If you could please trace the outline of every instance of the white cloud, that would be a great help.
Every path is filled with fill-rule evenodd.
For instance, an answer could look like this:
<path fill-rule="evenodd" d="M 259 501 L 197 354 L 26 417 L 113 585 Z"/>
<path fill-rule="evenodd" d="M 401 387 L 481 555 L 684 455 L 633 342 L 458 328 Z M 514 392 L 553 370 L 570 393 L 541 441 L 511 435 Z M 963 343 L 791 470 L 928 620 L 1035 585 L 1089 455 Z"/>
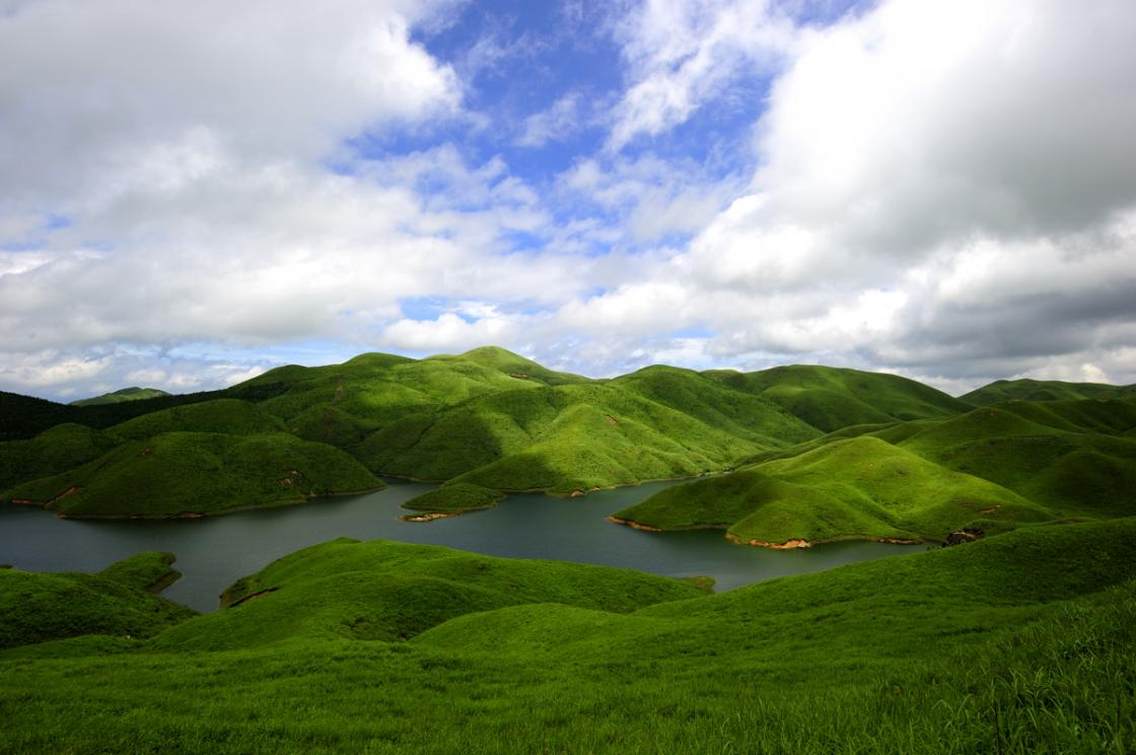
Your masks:
<path fill-rule="evenodd" d="M 9 205 L 44 205 L 54 212 L 124 178 L 162 187 L 209 170 L 211 153 L 222 148 L 252 164 L 279 159 L 315 159 L 344 138 L 369 128 L 419 119 L 457 107 L 458 88 L 451 71 L 409 40 L 409 25 L 426 17 L 437 3 L 338 1 L 319 5 L 256 0 L 237 7 L 219 0 L 204 0 L 173 9 L 140 0 L 34 0 L 0 17 L 0 117 L 12 138 L 0 141 L 0 191 Z"/>
<path fill-rule="evenodd" d="M 235 7 L 212 0 L 172 11 L 140 0 L 35 0 L 6 6 L 0 21 L 0 120 L 15 137 L 0 144 L 0 385 L 65 395 L 149 375 L 163 387 L 214 387 L 270 365 L 267 347 L 318 339 L 344 350 L 456 351 L 493 341 L 560 367 L 605 375 L 656 360 L 756 368 L 783 361 L 812 361 L 900 371 L 960 390 L 988 378 L 1027 374 L 1136 382 L 1136 45 L 1136 5 L 1118 0 L 1085 4 L 968 0 L 946 3 L 886 0 L 824 26 L 803 26 L 772 3 L 653 0 L 636 5 L 615 27 L 627 87 L 611 110 L 606 149 L 577 157 L 563 174 L 525 182 L 511 173 L 507 156 L 465 150 L 430 136 L 437 122 L 476 124 L 488 116 L 461 110 L 471 79 L 544 43 L 495 37 L 452 68 L 414 41 L 413 29 L 446 24 L 438 3 L 338 0 L 330 6 L 258 2 Z M 518 125 L 501 124 L 500 149 L 566 140 L 604 112 L 575 84 L 551 108 Z M 747 154 L 733 151 L 746 132 L 690 156 L 662 139 L 696 114 L 759 112 Z M 387 138 L 401 128 L 431 146 L 365 161 L 344 142 L 361 132 Z M 237 356 L 170 357 L 166 350 L 190 342 L 230 347 Z M 405 301 L 419 298 L 441 302 L 431 320 L 406 315 Z"/>
<path fill-rule="evenodd" d="M 559 98 L 546 109 L 526 117 L 520 134 L 517 139 L 517 144 L 524 147 L 541 147 L 549 142 L 558 141 L 570 136 L 580 127 L 585 116 L 582 112 L 583 104 L 581 92 L 570 91 Z"/>
<path fill-rule="evenodd" d="M 790 19 L 765 0 L 731 0 L 727 2 L 709 2 L 705 0 L 647 0 L 617 25 L 616 34 L 623 42 L 623 53 L 633 81 L 615 110 L 608 146 L 617 151 L 639 135 L 655 136 L 685 121 L 691 114 L 713 98 L 740 72 L 756 67 L 773 69 L 776 59 L 793 48 L 797 31 Z"/>
<path fill-rule="evenodd" d="M 1061 3 L 963 2 L 935 4 L 895 0 L 826 28 L 799 30 L 770 98 L 769 108 L 758 124 L 760 162 L 747 191 L 711 221 L 684 252 L 649 272 L 651 281 L 572 307 L 619 328 L 632 291 L 644 307 L 649 291 L 674 290 L 669 304 L 654 307 L 657 328 L 706 327 L 706 349 L 723 359 L 752 364 L 768 357 L 850 363 L 955 379 L 1051 369 L 1054 364 L 1094 364 L 1132 343 L 1136 321 L 1136 155 L 1129 135 L 1136 132 L 1136 9 L 1128 2 L 1101 2 L 1088 7 Z M 691 38 L 644 46 L 653 59 L 674 63 L 657 76 L 687 92 L 684 56 L 709 55 L 717 35 L 713 13 L 698 3 L 646 4 L 683 30 L 708 25 Z M 625 119 L 613 137 L 617 146 L 635 133 L 655 133 L 679 123 L 687 109 L 659 107 L 657 120 Z M 1104 371 L 1117 380 L 1136 380 L 1136 361 Z M 596 171 L 580 170 L 577 180 L 599 187 Z M 644 316 L 633 316 L 635 330 L 647 329 Z"/>

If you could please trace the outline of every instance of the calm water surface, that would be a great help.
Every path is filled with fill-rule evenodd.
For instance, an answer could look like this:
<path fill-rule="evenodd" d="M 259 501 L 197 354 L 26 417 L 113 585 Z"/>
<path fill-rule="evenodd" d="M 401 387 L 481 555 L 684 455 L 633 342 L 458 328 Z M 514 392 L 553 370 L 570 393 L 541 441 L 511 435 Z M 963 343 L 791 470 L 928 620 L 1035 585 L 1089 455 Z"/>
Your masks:
<path fill-rule="evenodd" d="M 777 551 L 733 545 L 725 541 L 721 532 L 646 533 L 606 522 L 604 518 L 674 483 L 657 483 L 590 494 L 584 498 L 562 499 L 539 495 L 512 495 L 493 509 L 427 523 L 401 522 L 401 503 L 434 486 L 396 482 L 384 490 L 363 496 L 322 500 L 287 508 L 243 512 L 199 520 L 113 521 L 60 520 L 50 513 L 30 507 L 0 506 L 0 561 L 31 571 L 97 571 L 117 560 L 146 549 L 176 553 L 176 568 L 185 575 L 163 593 L 166 597 L 206 612 L 217 607 L 219 594 L 232 582 L 297 549 L 339 537 L 362 539 L 380 538 L 449 546 L 497 556 L 547 558 L 633 568 L 668 576 L 714 576 L 719 591 L 779 576 L 816 571 L 853 562 L 910 552 L 912 547 L 863 542 L 834 544 L 801 551 Z"/>

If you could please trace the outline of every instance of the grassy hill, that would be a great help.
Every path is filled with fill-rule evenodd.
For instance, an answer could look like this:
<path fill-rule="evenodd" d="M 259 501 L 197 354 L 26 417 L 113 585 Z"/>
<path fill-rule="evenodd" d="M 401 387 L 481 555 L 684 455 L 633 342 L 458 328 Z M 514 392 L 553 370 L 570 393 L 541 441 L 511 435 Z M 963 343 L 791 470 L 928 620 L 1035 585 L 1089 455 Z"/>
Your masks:
<path fill-rule="evenodd" d="M 728 466 L 743 456 L 786 441 L 754 441 L 713 426 L 688 413 L 614 385 L 586 384 L 518 389 L 478 397 L 438 413 L 412 415 L 369 437 L 356 453 L 369 467 L 398 475 L 438 480 L 455 479 L 501 490 L 549 490 L 562 493 L 661 478 L 688 476 Z M 809 437 L 811 429 L 785 422 L 798 437 Z"/>
<path fill-rule="evenodd" d="M 382 487 L 382 483 L 350 456 L 328 445 L 303 441 L 284 433 L 239 436 L 213 433 L 167 432 L 142 441 L 128 441 L 98 459 L 64 473 L 19 485 L 6 492 L 5 498 L 44 505 L 66 517 L 126 516 L 157 517 L 176 515 L 211 514 L 254 506 L 271 506 L 302 502 L 310 497 L 364 491 Z"/>
<path fill-rule="evenodd" d="M 969 410 L 972 406 L 940 391 L 912 380 L 895 375 L 813 365 L 791 365 L 750 373 L 722 370 L 709 371 L 704 374 L 738 390 L 757 395 L 780 405 L 805 422 L 824 432 L 830 432 L 847 426 L 948 416 Z"/>
<path fill-rule="evenodd" d="M 283 431 L 283 423 L 260 407 L 249 402 L 236 399 L 215 399 L 207 401 L 155 411 L 113 426 L 107 431 L 121 438 L 134 440 L 147 438 L 169 432 L 199 432 L 247 435 L 262 433 L 277 433 Z"/>
<path fill-rule="evenodd" d="M 104 404 L 112 404 L 168 396 L 167 392 L 154 388 L 128 387 L 110 393 L 71 402 L 71 406 L 90 406 Z"/>
<path fill-rule="evenodd" d="M 118 439 L 104 432 L 73 423 L 63 423 L 43 432 L 29 440 L 16 440 L 0 442 L 0 492 L 21 482 L 58 474 L 82 465 L 105 454 L 118 444 Z"/>
<path fill-rule="evenodd" d="M 1027 522 L 1136 516 L 1136 444 L 1129 432 L 1136 423 L 1136 400 L 1084 400 L 1043 402 L 1009 402 L 946 418 L 854 426 L 762 457 L 735 473 L 673 487 L 615 515 L 616 520 L 661 529 L 722 528 L 731 539 L 762 544 L 851 539 L 921 539 L 938 541 L 954 530 L 973 526 L 994 533 Z"/>
<path fill-rule="evenodd" d="M 77 406 L 58 403 L 38 398 L 0 391 L 0 441 L 28 439 L 59 424 L 68 423 L 80 424 L 97 429 L 105 429 L 133 418 L 167 408 L 224 398 L 233 398 L 254 402 L 261 402 L 286 390 L 287 386 L 275 381 L 246 382 L 224 390 L 165 396 L 122 402 Z"/>
<path fill-rule="evenodd" d="M 227 609 L 201 616 L 164 634 L 154 645 L 163 649 L 220 650 L 290 641 L 346 638 L 389 641 L 406 640 L 455 616 L 525 603 L 557 603 L 604 611 L 627 612 L 661 601 L 696 597 L 705 593 L 690 584 L 634 571 L 560 562 L 501 559 L 441 547 L 382 541 L 361 542 L 345 538 L 298 551 L 231 586 L 222 597 Z"/>
<path fill-rule="evenodd" d="M 317 368 L 287 367 L 268 372 L 249 383 L 285 385 L 283 392 L 259 405 L 284 420 L 286 429 L 304 438 L 333 444 L 352 453 L 374 472 L 434 481 L 454 480 L 494 490 L 546 490 L 562 494 L 659 478 L 690 476 L 731 466 L 750 455 L 817 436 L 819 432 L 777 405 L 688 370 L 653 368 L 614 381 L 600 382 L 551 370 L 504 350 L 486 346 L 461 355 L 414 360 L 379 354 L 362 355 L 341 365 Z"/>
<path fill-rule="evenodd" d="M 989 530 L 1003 530 L 1018 522 L 1041 521 L 1052 518 L 1051 513 L 1007 489 L 973 476 L 954 472 L 872 436 L 839 440 L 793 457 L 762 463 L 731 474 L 672 487 L 629 509 L 618 512 L 614 517 L 660 529 L 723 528 L 734 541 L 774 544 L 803 540 L 812 543 L 851 539 L 941 540 L 950 532 L 965 526 L 979 526 Z"/>
<path fill-rule="evenodd" d="M 1136 440 L 1116 435 L 1124 424 L 1136 425 L 1136 402 L 1107 402 L 1103 406 L 1092 400 L 1050 404 L 1004 404 L 982 409 L 924 428 L 902 441 L 901 446 L 945 466 L 998 483 L 1052 509 L 1055 517 L 1088 516 L 1128 516 L 1136 513 Z"/>
<path fill-rule="evenodd" d="M 14 569 L 0 569 L 0 650 L 20 646 L 87 635 L 103 635 L 132 638 L 145 638 L 192 616 L 195 612 L 151 594 L 153 586 L 163 587 L 175 580 L 178 574 L 169 567 L 173 559 L 168 554 L 144 553 L 112 565 L 99 574 L 67 573 L 35 573 Z"/>
<path fill-rule="evenodd" d="M 492 505 L 504 492 L 533 490 L 565 495 L 656 479 L 692 477 L 786 459 L 864 435 L 906 448 L 943 469 L 919 477 L 932 487 L 958 483 L 962 497 L 975 482 L 949 473 L 969 473 L 1061 515 L 1088 515 L 1106 507 L 1089 499 L 1106 497 L 1114 514 L 1129 510 L 1124 491 L 1131 481 L 1129 443 L 1136 420 L 1136 402 L 1123 399 L 1000 403 L 999 410 L 1041 428 L 1004 442 L 968 419 L 975 406 L 903 377 L 838 368 L 798 365 L 747 373 L 653 366 L 610 380 L 595 380 L 552 370 L 500 348 L 484 347 L 461 354 L 415 359 L 380 353 L 363 354 L 336 366 L 284 366 L 222 391 L 71 407 L 9 394 L 0 395 L 0 436 L 16 441 L 0 442 L 0 490 L 13 497 L 46 502 L 75 487 L 59 508 L 86 515 L 163 514 L 172 515 L 300 500 L 317 492 L 375 486 L 359 471 L 451 483 L 447 491 L 413 502 L 416 511 L 451 514 Z M 835 483 L 821 496 L 809 532 L 843 537 L 843 530 L 922 536 L 957 516 L 901 517 L 881 492 Z M 151 439 L 181 434 L 187 460 L 139 465 L 139 448 L 174 447 Z M 1031 454 L 1013 450 L 1048 442 L 1046 475 L 1030 477 Z M 686 520 L 722 526 L 721 512 L 690 511 Z M 755 533 L 775 530 L 765 519 L 788 504 L 777 504 L 755 519 Z M 281 454 L 269 453 L 269 444 L 239 440 L 270 436 L 282 441 Z M 755 514 L 755 499 L 744 503 L 715 505 Z M 290 491 L 279 488 L 295 469 L 304 475 Z M 1005 451 L 983 457 L 982 442 L 1005 445 Z M 923 507 L 946 505 L 942 494 L 925 497 Z M 228 450 L 238 447 L 264 454 L 260 460 Z M 188 440 L 189 434 L 224 436 L 227 440 Z M 816 483 L 809 482 L 805 498 L 819 501 Z M 797 479 L 786 467 L 773 477 Z M 327 473 L 312 472 L 311 463 L 323 464 Z M 258 463 L 267 473 L 253 481 Z M 969 452 L 962 436 L 973 431 Z"/>
<path fill-rule="evenodd" d="M 1127 752 L 1136 744 L 1136 658 L 1136 520 L 1030 528 L 963 546 L 862 563 L 818 574 L 779 579 L 717 595 L 700 595 L 681 583 L 598 567 L 485 558 L 444 549 L 386 543 L 332 542 L 281 560 L 233 587 L 230 608 L 182 622 L 140 645 L 50 644 L 0 652 L 0 714 L 6 725 L 0 751 L 162 750 L 228 752 L 789 752 Z"/>
<path fill-rule="evenodd" d="M 983 406 L 1010 401 L 1045 401 L 1130 398 L 1136 395 L 1136 386 L 1118 386 L 1095 383 L 1079 383 L 1025 379 L 999 380 L 963 395 L 960 399 L 970 404 Z"/>

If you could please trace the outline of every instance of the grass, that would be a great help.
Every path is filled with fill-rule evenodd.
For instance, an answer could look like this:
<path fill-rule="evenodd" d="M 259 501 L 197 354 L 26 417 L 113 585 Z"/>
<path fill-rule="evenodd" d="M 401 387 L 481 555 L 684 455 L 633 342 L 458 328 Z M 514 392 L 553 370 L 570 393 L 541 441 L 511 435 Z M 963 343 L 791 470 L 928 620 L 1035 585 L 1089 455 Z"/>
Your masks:
<path fill-rule="evenodd" d="M 1136 744 L 1136 520 L 1027 528 L 959 547 L 901 556 L 709 595 L 681 583 L 606 568 L 495 559 L 424 546 L 338 541 L 287 557 L 234 587 L 233 596 L 276 588 L 228 609 L 184 621 L 147 641 L 124 646 L 74 641 L 0 652 L 0 751 L 421 752 L 960 752 L 1130 752 Z"/>
<path fill-rule="evenodd" d="M 995 533 L 1025 523 L 1092 518 L 1126 517 L 1136 514 L 1136 445 L 1127 431 L 1136 424 L 1136 400 L 1009 402 L 945 418 L 852 426 L 790 448 L 759 454 L 754 463 L 735 473 L 670 488 L 615 516 L 659 529 L 722 528 L 735 540 L 777 545 L 794 539 L 815 542 L 849 539 L 918 539 L 938 541 L 951 531 L 968 526 Z"/>
<path fill-rule="evenodd" d="M 9 498 L 39 503 L 69 517 L 126 516 L 167 516 L 221 513 L 235 509 L 295 503 L 314 497 L 381 488 L 383 484 L 349 455 L 330 446 L 304 441 L 283 433 L 240 436 L 210 433 L 170 432 L 140 441 L 129 441 L 100 458 L 68 472 L 17 486 L 6 493 Z"/>
<path fill-rule="evenodd" d="M 154 645 L 164 649 L 220 650 L 287 642 L 345 638 L 392 641 L 407 639 L 456 616 L 525 603 L 558 603 L 603 611 L 626 612 L 661 601 L 695 597 L 704 593 L 691 584 L 634 571 L 560 562 L 501 559 L 439 547 L 383 541 L 361 542 L 345 538 L 297 551 L 226 589 L 222 602 L 231 607 L 202 616 L 165 633 Z"/>
<path fill-rule="evenodd" d="M 665 490 L 615 516 L 660 529 L 724 528 L 733 539 L 774 545 L 800 539 L 812 543 L 851 539 L 942 540 L 949 532 L 968 525 L 996 531 L 1010 528 L 1017 523 L 1051 520 L 1050 512 L 1009 490 L 982 479 L 950 470 L 870 435 L 838 440 L 789 458 L 765 462 L 728 475 L 696 481 Z"/>
<path fill-rule="evenodd" d="M 115 563 L 98 575 L 75 573 L 32 573 L 17 569 L 0 569 L 0 649 L 9 648 L 87 635 L 103 635 L 132 638 L 149 637 L 192 616 L 195 612 L 151 594 L 151 589 L 160 583 L 167 585 L 173 580 L 166 554 L 140 554 L 126 561 Z"/>
<path fill-rule="evenodd" d="M 174 554 L 165 552 L 143 552 L 116 562 L 100 572 L 100 577 L 120 583 L 136 590 L 141 590 L 152 593 L 159 593 L 183 575 L 171 567 L 176 559 Z"/>
<path fill-rule="evenodd" d="M 402 504 L 403 508 L 417 511 L 441 513 L 447 514 L 468 512 L 492 507 L 505 496 L 498 491 L 471 484 L 458 482 L 448 484 L 413 498 Z"/>
<path fill-rule="evenodd" d="M 109 428 L 109 432 L 122 438 L 133 440 L 143 439 L 170 432 L 198 432 L 249 435 L 261 433 L 277 433 L 283 431 L 283 423 L 256 405 L 249 402 L 236 399 L 216 399 L 214 400 L 159 410 L 127 421 Z"/>
<path fill-rule="evenodd" d="M 951 416 L 968 410 L 972 406 L 935 389 L 912 380 L 895 375 L 813 365 L 792 365 L 751 373 L 723 370 L 709 371 L 704 374 L 742 391 L 757 395 L 784 407 L 795 416 L 825 433 L 853 425 Z"/>
<path fill-rule="evenodd" d="M 79 424 L 63 423 L 43 432 L 31 439 L 0 442 L 0 492 L 21 482 L 58 474 L 82 465 L 105 454 L 118 444 L 118 439 L 103 432 Z"/>
<path fill-rule="evenodd" d="M 1047 410 L 1048 404 L 1026 405 L 1015 403 L 984 408 L 936 425 L 930 425 L 900 442 L 901 446 L 944 466 L 990 480 L 1050 508 L 1055 518 L 1068 517 L 1128 516 L 1136 512 L 1136 441 L 1113 434 L 1120 429 L 1091 416 L 1096 400 L 1069 403 L 1054 402 L 1055 409 L 1065 409 L 1061 414 Z M 1136 423 L 1136 402 L 1122 402 L 1107 408 L 1112 421 Z M 1092 431 L 1106 428 L 1109 433 Z"/>

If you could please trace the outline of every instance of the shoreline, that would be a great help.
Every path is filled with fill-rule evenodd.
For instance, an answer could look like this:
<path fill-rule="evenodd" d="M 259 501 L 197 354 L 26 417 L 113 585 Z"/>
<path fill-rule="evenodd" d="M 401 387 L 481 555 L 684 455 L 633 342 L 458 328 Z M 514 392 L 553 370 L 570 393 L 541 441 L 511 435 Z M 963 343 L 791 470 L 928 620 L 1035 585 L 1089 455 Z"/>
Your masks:
<path fill-rule="evenodd" d="M 913 539 L 864 535 L 842 536 L 820 540 L 808 540 L 804 538 L 790 538 L 783 542 L 773 542 L 755 539 L 744 539 L 727 531 L 722 538 L 733 544 L 752 547 L 759 547 L 774 550 L 805 550 L 813 547 L 845 542 L 873 542 L 897 545 L 919 545 L 933 542 L 925 539 Z M 646 532 L 658 533 L 699 531 L 704 530 L 727 530 L 727 525 L 705 525 L 665 529 L 612 514 L 604 518 L 607 522 Z"/>
<path fill-rule="evenodd" d="M 49 502 L 43 503 L 21 499 L 7 500 L 10 505 L 31 508 L 37 508 L 54 514 L 58 519 L 82 521 L 116 521 L 137 520 L 142 521 L 191 520 L 222 516 L 235 513 L 293 507 L 319 500 L 364 495 L 387 489 L 387 484 L 382 486 L 354 491 L 343 491 L 272 502 L 273 503 L 247 505 L 209 512 L 184 511 L 165 514 L 136 513 L 120 514 L 70 514 L 53 509 L 52 504 L 58 497 Z"/>

